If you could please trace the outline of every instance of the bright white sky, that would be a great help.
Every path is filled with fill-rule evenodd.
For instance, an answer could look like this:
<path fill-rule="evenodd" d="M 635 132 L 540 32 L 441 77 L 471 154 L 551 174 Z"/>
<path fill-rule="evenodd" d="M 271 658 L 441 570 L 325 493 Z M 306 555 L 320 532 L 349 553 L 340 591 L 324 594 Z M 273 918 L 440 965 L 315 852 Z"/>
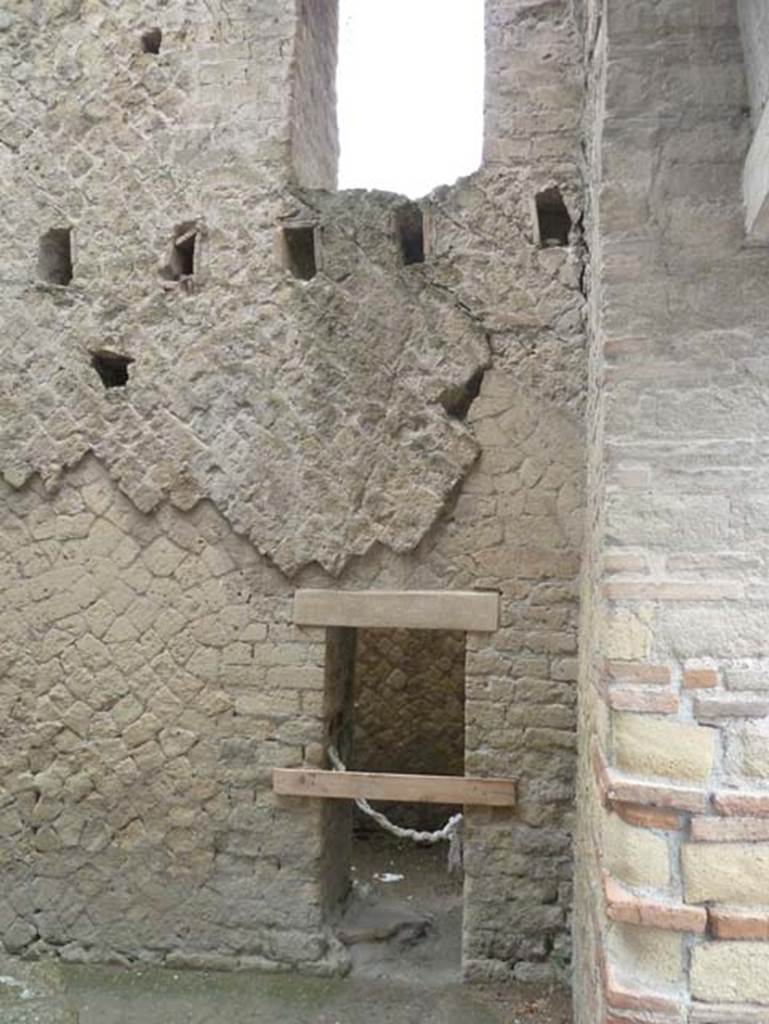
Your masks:
<path fill-rule="evenodd" d="M 339 188 L 379 188 L 417 197 L 476 169 L 481 162 L 483 94 L 483 26 L 484 0 L 340 0 L 340 43 L 337 86 L 340 145 Z"/>

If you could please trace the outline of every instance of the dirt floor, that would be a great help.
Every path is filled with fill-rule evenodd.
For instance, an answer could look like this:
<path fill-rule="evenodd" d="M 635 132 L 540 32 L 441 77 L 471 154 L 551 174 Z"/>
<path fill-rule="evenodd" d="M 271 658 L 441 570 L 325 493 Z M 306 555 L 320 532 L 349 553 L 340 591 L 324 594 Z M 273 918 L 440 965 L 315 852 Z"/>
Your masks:
<path fill-rule="evenodd" d="M 447 871 L 447 847 L 445 843 L 430 847 L 416 847 L 410 842 L 399 841 L 380 832 L 356 835 L 352 855 L 352 897 L 337 933 L 350 950 L 353 977 L 435 984 L 459 983 L 461 976 L 462 876 Z"/>
<path fill-rule="evenodd" d="M 446 846 L 427 849 L 388 843 L 377 835 L 354 843 L 353 864 L 354 893 L 338 931 L 350 950 L 353 968 L 348 979 L 320 979 L 250 973 L 222 973 L 23 962 L 0 956 L 0 1024 L 569 1024 L 571 1017 L 569 994 L 565 988 L 545 986 L 469 986 L 460 984 L 462 879 L 446 872 Z"/>
<path fill-rule="evenodd" d="M 0 960 L 0 1021 L 4 1024 L 567 1024 L 571 1020 L 568 995 L 564 990 L 545 991 L 531 986 L 500 989 L 454 985 L 421 985 L 350 978 L 333 980 L 241 973 L 182 972 L 167 970 L 127 970 L 111 967 L 26 963 Z"/>

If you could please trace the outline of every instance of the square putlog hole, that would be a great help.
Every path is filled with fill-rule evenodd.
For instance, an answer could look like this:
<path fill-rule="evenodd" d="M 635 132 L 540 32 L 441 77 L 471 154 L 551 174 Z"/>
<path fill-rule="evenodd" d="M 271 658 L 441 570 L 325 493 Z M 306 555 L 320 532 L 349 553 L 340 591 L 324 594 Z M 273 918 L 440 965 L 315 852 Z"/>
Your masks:
<path fill-rule="evenodd" d="M 167 261 L 160 271 L 160 276 L 165 280 L 178 283 L 187 290 L 191 290 L 192 280 L 198 269 L 198 246 L 199 228 L 196 221 L 182 222 L 175 227 L 169 255 Z"/>
<path fill-rule="evenodd" d="M 126 387 L 129 377 L 129 366 L 134 360 L 130 357 L 104 350 L 92 353 L 91 364 L 98 374 L 103 384 L 106 389 Z"/>
<path fill-rule="evenodd" d="M 154 27 L 143 32 L 140 37 L 142 52 L 155 55 L 160 53 L 162 41 L 162 30 L 158 27 Z"/>
<path fill-rule="evenodd" d="M 544 248 L 557 247 L 564 247 L 569 245 L 569 236 L 572 226 L 572 221 L 559 189 L 555 187 L 551 187 L 537 194 L 535 199 L 537 223 L 537 233 L 540 246 Z"/>
<path fill-rule="evenodd" d="M 294 277 L 300 280 L 311 280 L 317 273 L 316 234 L 316 229 L 314 225 L 296 225 L 282 227 L 282 257 L 284 267 L 290 271 Z"/>
<path fill-rule="evenodd" d="M 401 258 L 403 265 L 409 265 L 423 263 L 425 259 L 424 218 L 422 210 L 417 204 L 412 203 L 397 210 L 395 216 L 395 228 L 400 249 Z"/>
<path fill-rule="evenodd" d="M 41 279 L 51 284 L 67 286 L 71 281 L 73 276 L 73 269 L 71 239 L 71 228 L 53 228 L 45 233 L 40 240 L 38 259 L 38 274 Z"/>

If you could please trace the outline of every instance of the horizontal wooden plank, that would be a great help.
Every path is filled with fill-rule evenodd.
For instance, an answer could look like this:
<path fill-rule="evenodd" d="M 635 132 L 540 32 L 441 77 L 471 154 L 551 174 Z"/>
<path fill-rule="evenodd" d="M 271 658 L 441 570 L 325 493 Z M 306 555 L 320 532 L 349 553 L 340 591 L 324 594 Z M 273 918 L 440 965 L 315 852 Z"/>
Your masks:
<path fill-rule="evenodd" d="M 516 806 L 516 781 L 509 779 L 356 772 L 340 772 L 317 769 L 273 768 L 273 791 L 283 795 L 340 799 L 363 798 L 373 800 L 392 800 L 403 802 L 498 806 Z"/>
<path fill-rule="evenodd" d="M 343 591 L 316 589 L 296 590 L 294 601 L 294 622 L 299 625 L 317 626 L 370 627 L 458 630 L 489 632 L 498 629 L 499 609 L 499 595 L 495 592 L 481 591 Z"/>

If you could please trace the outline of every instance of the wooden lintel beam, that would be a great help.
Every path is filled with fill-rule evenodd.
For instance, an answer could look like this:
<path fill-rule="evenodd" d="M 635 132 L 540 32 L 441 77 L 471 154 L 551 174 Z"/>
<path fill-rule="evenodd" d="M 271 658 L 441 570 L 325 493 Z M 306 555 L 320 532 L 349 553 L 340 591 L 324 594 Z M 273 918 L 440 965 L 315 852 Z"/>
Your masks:
<path fill-rule="evenodd" d="M 460 776 L 432 776 L 412 774 L 369 773 L 352 771 L 344 772 L 306 768 L 273 768 L 273 791 L 281 795 L 339 799 L 363 798 L 373 800 L 388 800 L 402 802 L 497 806 L 513 807 L 516 802 L 516 781 L 511 779 L 489 778 L 472 778 Z"/>
<path fill-rule="evenodd" d="M 431 629 L 494 632 L 499 626 L 499 593 L 486 591 L 357 591 L 310 589 L 296 590 L 294 601 L 294 621 L 296 625 L 334 627 Z"/>

